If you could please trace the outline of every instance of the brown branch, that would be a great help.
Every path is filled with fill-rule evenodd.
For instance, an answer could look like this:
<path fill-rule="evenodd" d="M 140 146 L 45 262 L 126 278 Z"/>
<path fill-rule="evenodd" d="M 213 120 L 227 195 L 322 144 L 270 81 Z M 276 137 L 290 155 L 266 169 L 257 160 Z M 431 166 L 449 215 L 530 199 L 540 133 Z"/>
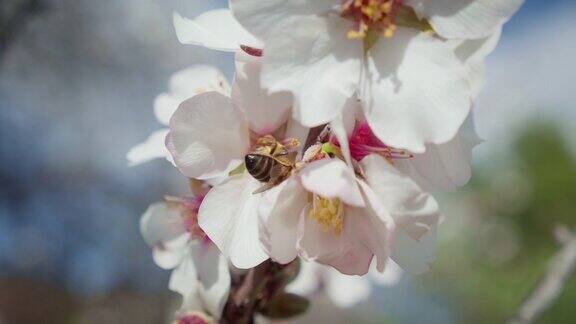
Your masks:
<path fill-rule="evenodd" d="M 280 296 L 283 296 L 285 286 L 293 279 L 295 278 L 299 271 L 299 261 L 298 259 L 286 265 L 282 265 L 269 260 L 256 267 L 249 270 L 234 281 L 233 280 L 231 292 L 221 318 L 220 324 L 250 324 L 254 323 L 256 314 L 267 310 L 272 302 Z M 283 315 L 289 316 L 293 313 Z"/>
<path fill-rule="evenodd" d="M 548 266 L 547 270 L 531 292 L 525 299 L 519 308 L 514 318 L 508 321 L 508 324 L 521 324 L 532 323 L 538 319 L 544 312 L 550 308 L 561 294 L 568 279 L 573 275 L 576 270 L 576 236 L 564 227 L 559 227 L 556 231 L 556 238 L 562 245 L 561 249 L 552 257 Z"/>

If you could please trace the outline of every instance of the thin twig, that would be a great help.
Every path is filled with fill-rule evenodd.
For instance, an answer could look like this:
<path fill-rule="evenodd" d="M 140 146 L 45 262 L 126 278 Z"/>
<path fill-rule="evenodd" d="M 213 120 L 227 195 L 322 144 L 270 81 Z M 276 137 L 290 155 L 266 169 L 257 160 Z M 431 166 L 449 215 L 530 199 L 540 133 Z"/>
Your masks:
<path fill-rule="evenodd" d="M 538 319 L 544 312 L 550 308 L 561 294 L 568 279 L 573 275 L 576 270 L 576 236 L 564 227 L 559 227 L 556 231 L 556 237 L 562 247 L 551 259 L 547 270 L 534 288 L 521 305 L 513 319 L 508 321 L 508 324 L 523 324 L 532 323 Z"/>

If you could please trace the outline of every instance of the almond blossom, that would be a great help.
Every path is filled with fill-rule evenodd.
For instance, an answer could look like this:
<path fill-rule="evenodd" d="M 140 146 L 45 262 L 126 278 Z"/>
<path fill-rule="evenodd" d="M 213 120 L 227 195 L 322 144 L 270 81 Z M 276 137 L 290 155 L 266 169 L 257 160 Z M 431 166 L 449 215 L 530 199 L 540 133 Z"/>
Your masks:
<path fill-rule="evenodd" d="M 443 218 L 432 190 L 452 191 L 470 181 L 472 149 L 481 142 L 475 130 L 471 108 L 484 83 L 484 60 L 497 45 L 503 25 L 524 1 L 520 0 L 230 0 L 230 9 L 211 10 L 191 19 L 174 14 L 175 33 L 182 43 L 235 53 L 235 76 L 231 87 L 218 70 L 200 64 L 172 76 L 168 92 L 157 97 L 154 110 L 159 121 L 170 128 L 159 130 L 129 152 L 128 159 L 132 165 L 165 156 L 191 183 L 212 185 L 192 186 L 195 196 L 190 198 L 167 197 L 165 202 L 151 205 L 141 219 L 141 233 L 152 248 L 156 264 L 172 271 L 169 287 L 184 297 L 175 319 L 178 324 L 219 321 L 253 321 L 254 314 L 292 316 L 305 311 L 308 301 L 287 291 L 312 295 L 323 287 L 335 304 L 346 308 L 369 296 L 372 284 L 393 285 L 403 273 L 420 274 L 429 270 L 435 256 L 437 230 Z M 296 274 L 300 258 L 303 262 L 301 275 L 286 287 Z M 240 269 L 231 281 L 230 269 Z M 283 307 L 291 301 L 295 309 Z"/>
<path fill-rule="evenodd" d="M 225 94 L 230 94 L 230 85 L 219 70 L 209 65 L 198 64 L 187 68 L 178 72 L 171 76 L 168 85 L 168 91 L 157 96 L 154 103 L 154 111 L 156 118 L 162 125 L 167 126 L 170 118 L 181 102 L 199 93 L 210 91 L 216 91 Z M 133 166 L 144 163 L 157 158 L 165 158 L 171 162 L 171 156 L 165 146 L 165 138 L 168 132 L 168 128 L 164 128 L 154 132 L 143 142 L 134 146 L 127 154 L 128 165 Z"/>
<path fill-rule="evenodd" d="M 313 146 L 305 153 L 304 162 L 295 173 L 277 187 L 264 195 L 254 193 L 262 184 L 243 170 L 237 171 L 247 153 L 251 151 L 264 134 L 273 134 L 279 139 L 294 138 L 282 129 L 288 118 L 289 96 L 278 101 L 281 113 L 264 118 L 270 111 L 265 109 L 276 100 L 264 99 L 269 95 L 249 80 L 258 76 L 258 59 L 247 56 L 248 63 L 240 61 L 232 99 L 216 93 L 206 93 L 193 97 L 181 105 L 171 120 L 171 132 L 167 140 L 176 164 L 186 176 L 196 178 L 207 178 L 226 175 L 236 168 L 229 177 L 210 191 L 200 209 L 200 225 L 234 265 L 240 268 L 251 268 L 271 256 L 276 262 L 287 263 L 299 255 L 304 258 L 333 266 L 344 274 L 365 274 L 375 255 L 380 272 L 390 257 L 411 273 L 421 273 L 427 270 L 434 257 L 435 233 L 440 214 L 435 200 L 421 188 L 439 186 L 450 187 L 464 184 L 469 179 L 469 155 L 478 138 L 471 128 L 470 134 L 460 133 L 450 142 L 437 147 L 432 144 L 426 153 L 418 155 L 387 146 L 375 136 L 366 122 L 357 122 L 354 126 L 346 125 L 344 140 Z M 360 111 L 358 101 L 349 100 L 349 111 Z M 344 160 L 358 164 L 359 171 L 353 169 Z M 347 116 L 347 120 L 356 120 L 355 116 Z M 258 216 L 263 221 L 259 230 Z M 334 152 L 342 158 L 334 158 Z M 262 248 L 258 236 L 264 244 Z"/>
<path fill-rule="evenodd" d="M 170 131 L 167 138 L 167 145 L 179 170 L 187 177 L 202 179 L 217 177 L 226 177 L 224 181 L 214 186 L 206 196 L 199 210 L 199 224 L 224 255 L 228 257 L 234 266 L 245 269 L 254 267 L 268 258 L 259 241 L 257 212 L 262 194 L 253 194 L 263 185 L 242 167 L 246 154 L 259 147 L 261 141 L 269 136 L 280 142 L 294 143 L 302 141 L 307 131 L 290 121 L 291 96 L 287 93 L 269 94 L 258 85 L 260 60 L 238 52 L 237 57 L 237 71 L 231 97 L 214 92 L 200 94 L 182 103 L 170 120 Z"/>
<path fill-rule="evenodd" d="M 347 100 L 356 93 L 366 103 L 363 107 L 368 122 L 377 136 L 388 145 L 418 153 L 424 152 L 426 143 L 440 144 L 449 141 L 456 133 L 468 114 L 475 93 L 470 84 L 470 71 L 455 53 L 450 42 L 443 38 L 476 39 L 488 37 L 498 31 L 500 27 L 519 7 L 521 0 L 472 0 L 462 1 L 440 0 L 418 1 L 374 0 L 231 0 L 230 5 L 234 15 L 244 28 L 265 43 L 262 84 L 271 91 L 289 91 L 295 94 L 294 116 L 305 126 L 317 126 L 331 121 L 341 114 Z"/>
<path fill-rule="evenodd" d="M 348 110 L 356 113 L 344 117 L 348 122 L 343 127 L 344 134 L 335 126 L 328 142 L 311 146 L 304 155 L 305 165 L 297 170 L 296 174 L 279 187 L 264 195 L 266 203 L 259 209 L 262 222 L 261 238 L 271 258 L 279 263 L 288 263 L 298 255 L 305 259 L 330 265 L 344 273 L 363 274 L 375 255 L 380 272 L 389 256 L 409 273 L 421 273 L 427 271 L 434 258 L 436 230 L 440 215 L 436 201 L 424 190 L 441 189 L 452 190 L 465 184 L 470 179 L 470 162 L 472 149 L 479 141 L 470 118 L 451 142 L 438 145 L 428 144 L 428 150 L 422 154 L 415 154 L 405 150 L 393 148 L 385 144 L 376 137 L 362 116 L 359 102 L 352 100 L 348 102 Z"/>
<path fill-rule="evenodd" d="M 389 256 L 408 272 L 421 273 L 428 270 L 429 263 L 433 260 L 436 223 L 441 219 L 436 201 L 407 176 L 403 174 L 381 155 L 373 154 L 364 157 L 358 168 L 352 169 L 341 158 L 331 157 L 339 154 L 337 148 L 326 142 L 319 148 L 311 147 L 305 155 L 311 161 L 280 186 L 264 195 L 269 207 L 260 209 L 260 216 L 265 230 L 261 231 L 261 238 L 271 258 L 278 263 L 287 263 L 300 256 L 307 260 L 329 265 L 346 274 L 362 275 L 367 273 L 374 256 L 378 271 L 383 271 Z"/>
<path fill-rule="evenodd" d="M 241 49 L 261 57 L 263 45 L 262 41 L 258 40 L 240 25 L 228 9 L 216 9 L 205 12 L 193 19 L 184 18 L 178 14 L 174 14 L 174 25 L 179 41 L 184 44 L 201 46 L 216 50 L 234 52 Z M 486 37 L 475 39 L 450 39 L 449 44 L 459 59 L 465 64 L 468 71 L 468 77 L 473 96 L 476 97 L 484 82 L 484 58 L 493 51 L 499 40 L 501 32 L 501 27 L 496 29 Z"/>
<path fill-rule="evenodd" d="M 140 226 L 142 234 L 145 240 L 153 249 L 153 254 L 156 264 L 162 268 L 172 270 L 169 285 L 170 289 L 180 294 L 183 298 L 182 305 L 176 314 L 177 322 L 186 323 L 185 319 L 192 317 L 204 318 L 208 323 L 208 314 L 214 318 L 219 318 L 228 297 L 231 280 L 227 261 L 210 241 L 197 224 L 197 213 L 204 193 L 192 198 L 185 198 L 167 197 L 166 201 L 152 204 L 142 216 Z"/>

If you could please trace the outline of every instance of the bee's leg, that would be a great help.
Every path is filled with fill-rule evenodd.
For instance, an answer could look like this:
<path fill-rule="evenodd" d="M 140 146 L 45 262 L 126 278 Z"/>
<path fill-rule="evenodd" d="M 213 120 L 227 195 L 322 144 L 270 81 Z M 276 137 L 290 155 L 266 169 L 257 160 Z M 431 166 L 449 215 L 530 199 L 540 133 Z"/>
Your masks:
<path fill-rule="evenodd" d="M 272 146 L 276 144 L 276 142 L 275 138 L 271 135 L 264 135 L 257 140 L 257 145 L 260 146 Z"/>
<path fill-rule="evenodd" d="M 299 140 L 295 138 L 289 138 L 282 141 L 282 145 L 284 146 L 287 151 L 289 151 L 296 148 L 300 146 L 301 144 Z"/>
<path fill-rule="evenodd" d="M 276 184 L 271 182 L 268 182 L 253 192 L 253 194 L 256 194 L 264 192 L 276 186 Z"/>
<path fill-rule="evenodd" d="M 291 166 L 289 167 L 277 162 L 272 168 L 270 172 L 270 180 L 265 184 L 252 193 L 255 194 L 260 193 L 270 189 L 276 186 L 285 180 L 289 175 L 293 167 Z"/>

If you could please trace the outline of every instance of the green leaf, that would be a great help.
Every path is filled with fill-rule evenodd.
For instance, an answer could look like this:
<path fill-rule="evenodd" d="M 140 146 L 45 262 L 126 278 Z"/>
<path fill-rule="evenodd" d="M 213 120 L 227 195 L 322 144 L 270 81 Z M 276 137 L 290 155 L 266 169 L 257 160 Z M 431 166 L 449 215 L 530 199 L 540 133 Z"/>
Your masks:
<path fill-rule="evenodd" d="M 284 319 L 289 318 L 300 315 L 307 311 L 309 307 L 310 303 L 307 299 L 301 296 L 295 294 L 287 293 L 281 293 L 276 296 L 267 303 L 259 312 L 263 315 L 269 318 L 274 319 Z"/>

